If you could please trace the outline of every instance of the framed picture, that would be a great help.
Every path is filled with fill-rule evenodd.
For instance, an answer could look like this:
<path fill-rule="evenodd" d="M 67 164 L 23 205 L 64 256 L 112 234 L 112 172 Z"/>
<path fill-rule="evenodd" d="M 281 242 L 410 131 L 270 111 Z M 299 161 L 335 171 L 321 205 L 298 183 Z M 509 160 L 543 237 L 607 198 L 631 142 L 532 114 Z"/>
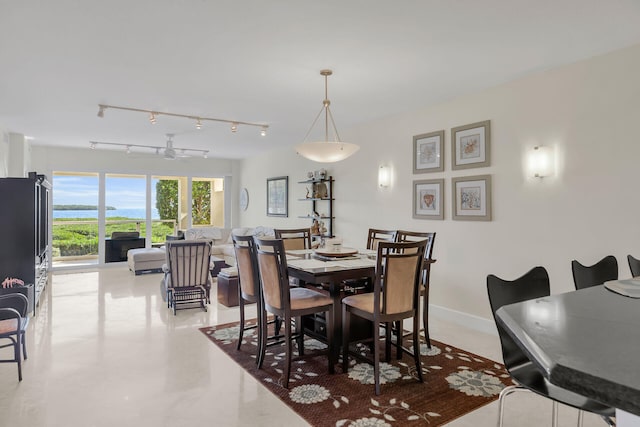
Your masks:
<path fill-rule="evenodd" d="M 490 121 L 485 121 L 452 128 L 451 132 L 452 148 L 452 170 L 490 166 Z"/>
<path fill-rule="evenodd" d="M 421 180 L 413 181 L 414 194 L 413 199 L 413 218 L 418 219 L 429 219 L 440 220 L 444 219 L 443 191 L 444 183 L 444 179 L 435 179 L 433 180 Z"/>
<path fill-rule="evenodd" d="M 267 180 L 267 216 L 288 217 L 288 176 L 281 177 L 269 178 Z"/>
<path fill-rule="evenodd" d="M 453 204 L 452 219 L 457 220 L 484 221 L 491 221 L 491 175 L 479 175 L 475 176 L 452 178 L 452 188 Z"/>
<path fill-rule="evenodd" d="M 444 130 L 434 132 L 425 134 L 417 135 L 413 137 L 413 171 L 415 174 L 420 173 L 439 172 L 444 170 L 443 156 L 444 134 Z"/>

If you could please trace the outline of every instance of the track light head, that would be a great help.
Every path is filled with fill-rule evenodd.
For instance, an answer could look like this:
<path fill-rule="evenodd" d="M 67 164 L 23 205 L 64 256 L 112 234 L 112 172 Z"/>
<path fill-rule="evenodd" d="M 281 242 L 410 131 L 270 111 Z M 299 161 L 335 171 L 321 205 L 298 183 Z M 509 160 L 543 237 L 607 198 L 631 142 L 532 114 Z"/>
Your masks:
<path fill-rule="evenodd" d="M 202 127 L 201 121 L 200 118 L 197 118 L 196 123 L 196 129 L 200 130 Z"/>
<path fill-rule="evenodd" d="M 261 129 L 260 134 L 262 136 L 266 136 L 267 131 L 267 127 L 265 126 L 264 125 Z"/>
<path fill-rule="evenodd" d="M 155 115 L 157 115 L 153 112 L 151 112 L 150 115 L 149 119 L 151 124 L 155 124 L 156 123 L 156 119 Z"/>
<path fill-rule="evenodd" d="M 238 124 L 235 122 L 234 121 L 231 125 L 231 131 L 235 133 L 236 131 L 237 133 Z"/>
<path fill-rule="evenodd" d="M 103 105 L 99 105 L 99 110 L 97 114 L 98 117 L 103 118 L 104 116 L 104 110 L 107 108 Z"/>

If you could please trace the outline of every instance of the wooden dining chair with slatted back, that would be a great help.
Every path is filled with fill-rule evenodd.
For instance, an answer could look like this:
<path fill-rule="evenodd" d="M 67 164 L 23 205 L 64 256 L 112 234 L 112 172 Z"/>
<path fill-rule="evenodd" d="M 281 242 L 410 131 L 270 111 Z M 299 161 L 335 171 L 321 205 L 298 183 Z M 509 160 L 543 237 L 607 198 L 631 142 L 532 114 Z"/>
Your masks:
<path fill-rule="evenodd" d="M 2 359 L 0 362 L 5 363 L 17 363 L 19 381 L 22 381 L 22 359 L 27 359 L 26 343 L 25 342 L 27 326 L 29 322 L 28 311 L 28 300 L 26 296 L 21 293 L 16 292 L 3 295 L 0 295 L 0 340 L 10 340 L 9 344 L 1 344 L 0 348 L 13 347 L 14 355 L 13 359 Z"/>
<path fill-rule="evenodd" d="M 502 350 L 504 364 L 515 384 L 507 387 L 502 390 L 499 397 L 498 422 L 498 427 L 503 426 L 504 412 L 504 399 L 513 392 L 520 391 L 531 391 L 553 401 L 552 414 L 552 426 L 557 427 L 557 414 L 558 402 L 580 410 L 578 417 L 578 426 L 582 425 L 583 416 L 582 411 L 587 411 L 600 415 L 609 426 L 616 426 L 611 417 L 615 416 L 615 409 L 555 385 L 548 380 L 496 319 L 496 311 L 502 306 L 544 297 L 550 295 L 550 285 L 548 273 L 544 267 L 539 266 L 532 269 L 519 278 L 510 281 L 502 279 L 492 274 L 487 276 L 487 290 L 491 308 L 497 328 Z"/>
<path fill-rule="evenodd" d="M 276 315 L 273 321 L 267 322 L 267 317 L 263 306 L 258 268 L 255 255 L 255 244 L 252 235 L 244 236 L 240 236 L 232 234 L 232 238 L 236 259 L 236 265 L 238 272 L 238 281 L 240 321 L 239 335 L 237 345 L 237 350 L 239 350 L 243 341 L 245 331 L 256 329 L 258 337 L 258 351 L 261 347 L 262 340 L 277 340 L 280 336 L 280 320 Z M 245 306 L 248 303 L 256 303 L 257 324 L 248 326 L 246 325 Z M 263 336 L 262 331 L 262 322 L 269 324 L 274 323 L 274 336 Z M 260 355 L 259 353 L 256 358 L 256 364 L 260 365 L 262 361 L 259 359 Z"/>
<path fill-rule="evenodd" d="M 618 264 L 616 258 L 611 255 L 605 257 L 596 263 L 590 266 L 586 266 L 574 259 L 571 264 L 574 282 L 575 287 L 577 290 L 600 285 L 607 281 L 618 279 Z"/>
<path fill-rule="evenodd" d="M 437 261 L 432 257 L 436 234 L 435 232 L 417 232 L 402 230 L 398 230 L 396 236 L 396 242 L 405 242 L 423 240 L 427 239 L 427 244 L 424 256 L 424 261 L 422 273 L 420 291 L 422 298 L 422 313 L 423 329 L 427 346 L 431 348 L 430 338 L 428 324 L 429 302 L 430 273 L 432 264 Z"/>
<path fill-rule="evenodd" d="M 631 273 L 633 277 L 640 277 L 640 259 L 637 259 L 631 255 L 628 255 L 627 258 Z"/>
<path fill-rule="evenodd" d="M 311 249 L 312 242 L 311 229 L 309 228 L 302 228 L 298 229 L 274 229 L 275 238 L 283 240 L 285 251 L 293 250 L 298 250 Z"/>
<path fill-rule="evenodd" d="M 257 262 L 262 286 L 264 309 L 268 312 L 280 317 L 284 325 L 285 357 L 284 387 L 288 388 L 293 350 L 293 340 L 297 342 L 299 355 L 304 355 L 304 330 L 302 326 L 302 316 L 324 312 L 327 320 L 327 333 L 329 372 L 333 374 L 337 357 L 333 340 L 333 301 L 331 297 L 315 290 L 302 287 L 290 287 L 284 243 L 283 239 L 272 239 L 255 236 Z M 262 340 L 259 359 L 264 360 L 266 345 L 265 340 Z M 266 337 L 266 323 L 262 322 L 262 334 Z M 295 319 L 295 331 L 292 331 L 292 323 Z"/>
<path fill-rule="evenodd" d="M 385 325 L 385 348 L 391 340 L 391 323 L 409 318 L 413 319 L 413 352 L 401 346 L 403 338 L 402 334 L 396 334 L 397 339 L 396 346 L 413 356 L 419 381 L 423 382 L 420 358 L 419 333 L 419 291 L 424 254 L 427 243 L 425 239 L 417 242 L 398 243 L 394 242 L 379 242 L 377 247 L 376 270 L 373 292 L 347 296 L 342 301 L 343 319 L 343 372 L 347 373 L 350 339 L 349 334 L 351 323 L 351 316 L 357 316 L 372 322 L 373 341 L 373 358 L 375 391 L 376 395 L 380 395 L 380 349 L 378 343 L 380 325 Z"/>

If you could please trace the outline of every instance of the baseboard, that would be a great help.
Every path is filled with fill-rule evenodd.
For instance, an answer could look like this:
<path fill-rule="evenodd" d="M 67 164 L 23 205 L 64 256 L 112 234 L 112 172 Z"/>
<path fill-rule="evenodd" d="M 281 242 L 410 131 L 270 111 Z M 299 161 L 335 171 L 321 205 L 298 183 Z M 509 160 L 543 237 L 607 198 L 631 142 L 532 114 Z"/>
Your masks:
<path fill-rule="evenodd" d="M 477 316 L 440 306 L 429 304 L 429 315 L 434 316 L 449 322 L 457 324 L 476 331 L 496 336 L 498 335 L 494 321 Z"/>

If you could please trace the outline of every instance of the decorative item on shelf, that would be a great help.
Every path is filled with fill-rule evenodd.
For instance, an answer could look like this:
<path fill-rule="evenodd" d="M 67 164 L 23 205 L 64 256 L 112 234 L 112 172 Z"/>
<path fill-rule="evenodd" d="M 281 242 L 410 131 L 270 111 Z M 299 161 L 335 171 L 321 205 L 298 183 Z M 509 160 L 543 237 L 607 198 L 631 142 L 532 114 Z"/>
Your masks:
<path fill-rule="evenodd" d="M 308 187 L 306 187 L 306 198 L 309 199 L 310 197 L 310 191 Z"/>
<path fill-rule="evenodd" d="M 295 146 L 296 152 L 304 157 L 313 161 L 327 163 L 335 162 L 343 160 L 355 153 L 360 148 L 357 144 L 342 142 L 340 140 L 330 108 L 330 102 L 328 98 L 327 85 L 327 77 L 333 74 L 331 70 L 326 69 L 319 72 L 325 78 L 325 98 L 323 101 L 323 106 L 313 122 L 302 143 Z M 325 137 L 324 141 L 305 142 L 323 112 L 325 117 Z M 329 141 L 329 123 L 331 123 L 334 133 L 334 141 Z"/>
<path fill-rule="evenodd" d="M 327 232 L 327 228 L 325 226 L 324 221 L 319 221 L 319 234 L 323 235 Z"/>
<path fill-rule="evenodd" d="M 324 198 L 328 197 L 328 190 L 326 184 L 322 182 L 320 182 L 314 184 L 314 198 Z"/>
<path fill-rule="evenodd" d="M 314 172 L 310 171 L 308 173 L 307 171 L 307 176 L 309 179 L 313 179 L 314 177 Z"/>
<path fill-rule="evenodd" d="M 320 179 L 325 179 L 327 175 L 327 173 L 325 169 L 320 169 L 319 174 Z"/>
<path fill-rule="evenodd" d="M 20 279 L 16 278 L 6 277 L 0 286 L 4 289 L 18 287 L 24 287 L 25 285 L 24 281 Z"/>
<path fill-rule="evenodd" d="M 311 234 L 314 235 L 319 235 L 320 233 L 320 225 L 318 220 L 316 219 L 314 219 L 312 224 L 310 228 L 311 230 Z"/>

